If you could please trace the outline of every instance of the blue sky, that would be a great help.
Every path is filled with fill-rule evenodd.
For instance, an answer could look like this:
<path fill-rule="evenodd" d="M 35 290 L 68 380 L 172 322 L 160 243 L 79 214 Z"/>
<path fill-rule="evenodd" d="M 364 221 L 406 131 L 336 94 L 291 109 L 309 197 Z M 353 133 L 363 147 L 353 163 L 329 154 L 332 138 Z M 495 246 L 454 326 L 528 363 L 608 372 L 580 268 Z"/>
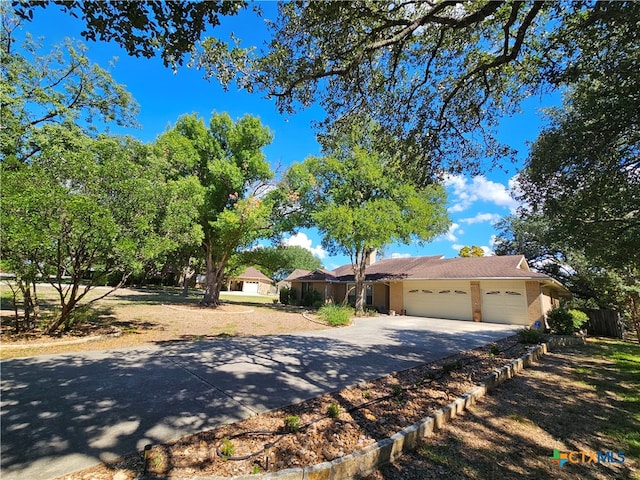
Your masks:
<path fill-rule="evenodd" d="M 279 114 L 273 101 L 265 99 L 260 92 L 250 94 L 232 89 L 226 92 L 214 81 L 205 81 L 201 72 L 183 67 L 174 73 L 163 65 L 159 58 L 148 59 L 128 57 L 125 51 L 114 43 L 88 42 L 88 58 L 106 68 L 113 57 L 119 57 L 114 67 L 108 69 L 116 81 L 124 85 L 140 105 L 138 121 L 142 127 L 135 129 L 125 129 L 114 126 L 110 127 L 111 133 L 130 134 L 146 142 L 151 142 L 182 114 L 195 112 L 208 121 L 212 112 L 228 112 L 234 119 L 247 113 L 258 117 L 274 132 L 274 142 L 264 150 L 273 168 L 282 170 L 293 162 L 321 153 L 310 122 L 323 118 L 323 111 L 316 107 L 286 116 Z M 540 108 L 557 102 L 557 96 L 531 97 L 522 105 L 522 114 L 503 119 L 499 131 L 500 140 L 519 150 L 519 161 L 514 165 L 508 160 L 500 167 L 475 177 L 462 175 L 449 177 L 446 184 L 449 197 L 448 207 L 452 225 L 448 233 L 423 246 L 413 245 L 392 245 L 386 248 L 384 256 L 434 255 L 439 254 L 454 258 L 462 246 L 478 245 L 490 252 L 495 231 L 492 225 L 502 217 L 514 211 L 518 204 L 509 196 L 509 190 L 527 152 L 527 142 L 534 141 L 542 124 Z M 82 22 L 62 12 L 53 6 L 35 11 L 34 20 L 23 24 L 21 34 L 30 33 L 36 38 L 42 37 L 43 51 L 67 37 L 81 39 Z M 264 40 L 267 31 L 263 21 L 248 13 L 238 17 L 222 19 L 222 26 L 216 28 L 217 34 L 225 35 L 232 31 L 246 44 L 256 44 Z M 321 238 L 316 230 L 305 230 L 287 240 L 289 244 L 301 245 L 319 256 L 327 268 L 334 268 L 348 262 L 348 257 L 330 257 L 320 244 Z M 275 3 L 264 2 L 263 19 L 275 13 Z"/>

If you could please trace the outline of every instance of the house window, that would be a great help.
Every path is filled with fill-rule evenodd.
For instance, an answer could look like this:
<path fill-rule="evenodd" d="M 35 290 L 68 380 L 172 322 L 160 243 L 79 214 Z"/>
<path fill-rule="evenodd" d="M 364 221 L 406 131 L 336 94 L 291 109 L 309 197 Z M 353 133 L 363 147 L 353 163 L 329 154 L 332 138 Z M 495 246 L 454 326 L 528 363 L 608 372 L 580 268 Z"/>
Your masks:
<path fill-rule="evenodd" d="M 369 284 L 365 284 L 365 305 L 373 305 L 373 285 Z M 349 292 L 348 299 L 350 304 L 355 305 L 356 297 L 356 293 L 355 284 L 347 284 L 347 288 Z"/>
<path fill-rule="evenodd" d="M 306 282 L 303 282 L 301 285 L 301 293 L 303 299 L 304 297 L 304 296 L 310 289 L 310 283 Z"/>

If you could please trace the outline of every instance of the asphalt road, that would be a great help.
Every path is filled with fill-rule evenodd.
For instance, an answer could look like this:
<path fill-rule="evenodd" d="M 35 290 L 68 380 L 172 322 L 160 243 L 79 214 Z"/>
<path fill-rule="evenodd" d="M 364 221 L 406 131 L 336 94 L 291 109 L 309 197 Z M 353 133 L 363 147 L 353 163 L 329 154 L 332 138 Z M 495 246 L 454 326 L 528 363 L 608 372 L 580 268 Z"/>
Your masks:
<path fill-rule="evenodd" d="M 521 327 L 505 325 L 419 318 L 383 316 L 359 320 L 351 327 L 287 335 L 156 345 L 139 348 L 12 359 L 1 363 L 0 443 L 2 480 L 48 480 L 143 448 L 145 444 L 162 442 L 307 399 L 373 378 L 431 361 L 511 335 Z"/>

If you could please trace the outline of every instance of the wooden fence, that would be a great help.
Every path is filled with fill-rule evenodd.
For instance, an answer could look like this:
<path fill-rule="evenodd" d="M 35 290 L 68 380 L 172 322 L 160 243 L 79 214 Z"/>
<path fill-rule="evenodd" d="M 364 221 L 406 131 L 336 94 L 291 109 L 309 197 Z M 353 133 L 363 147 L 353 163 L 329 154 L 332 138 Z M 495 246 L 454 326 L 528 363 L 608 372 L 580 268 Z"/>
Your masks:
<path fill-rule="evenodd" d="M 591 310 L 587 311 L 589 319 L 583 328 L 587 330 L 588 334 L 596 336 L 602 336 L 622 339 L 624 334 L 624 324 L 618 312 L 614 310 Z"/>

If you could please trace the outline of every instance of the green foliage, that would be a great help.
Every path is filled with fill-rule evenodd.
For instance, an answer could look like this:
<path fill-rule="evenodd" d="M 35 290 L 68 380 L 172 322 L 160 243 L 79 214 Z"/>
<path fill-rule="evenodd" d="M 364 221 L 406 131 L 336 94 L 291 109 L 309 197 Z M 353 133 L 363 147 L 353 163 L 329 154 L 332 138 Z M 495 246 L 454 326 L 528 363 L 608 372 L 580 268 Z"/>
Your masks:
<path fill-rule="evenodd" d="M 190 2 L 87 2 L 73 0 L 64 2 L 61 6 L 63 11 L 85 22 L 86 27 L 82 34 L 87 40 L 99 40 L 118 43 L 131 56 L 150 58 L 160 53 L 165 66 L 181 65 L 201 38 L 206 29 L 220 25 L 220 16 L 230 16 L 236 14 L 248 4 L 243 0 L 230 2 L 222 1 Z M 24 1 L 17 4 L 16 12 L 25 20 L 31 20 L 38 7 L 46 7 L 51 1 Z"/>
<path fill-rule="evenodd" d="M 492 343 L 490 347 L 490 354 L 494 355 L 495 356 L 499 355 L 501 352 L 500 348 L 497 344 L 493 343 Z"/>
<path fill-rule="evenodd" d="M 248 247 L 258 239 L 270 236 L 271 217 L 273 210 L 273 200 L 262 194 L 273 174 L 261 149 L 272 141 L 272 134 L 257 118 L 247 115 L 234 122 L 227 114 L 214 114 L 207 127 L 202 119 L 194 115 L 186 115 L 179 118 L 174 127 L 160 136 L 156 142 L 155 151 L 164 172 L 172 179 L 186 181 L 192 186 L 192 197 L 182 197 L 183 201 L 188 202 L 193 199 L 199 207 L 199 227 L 204 235 L 201 244 L 205 261 L 207 282 L 202 303 L 206 305 L 215 305 L 219 303 L 219 295 L 225 270 L 229 261 L 240 249 Z"/>
<path fill-rule="evenodd" d="M 302 300 L 302 305 L 308 307 L 319 308 L 324 304 L 324 300 L 321 293 L 314 289 L 308 289 L 304 294 Z"/>
<path fill-rule="evenodd" d="M 263 273 L 277 282 L 284 279 L 296 269 L 312 271 L 322 268 L 322 262 L 308 250 L 299 246 L 294 246 L 281 245 L 274 247 L 263 247 L 241 252 L 238 256 L 239 263 L 246 265 L 253 265 L 261 267 Z"/>
<path fill-rule="evenodd" d="M 285 305 L 289 305 L 291 301 L 291 289 L 287 287 L 282 287 L 279 292 L 279 302 Z"/>
<path fill-rule="evenodd" d="M 574 309 L 570 310 L 560 307 L 553 309 L 547 313 L 547 320 L 551 328 L 552 332 L 561 335 L 569 335 L 580 329 L 581 325 L 587 321 L 588 317 L 584 312 Z"/>
<path fill-rule="evenodd" d="M 354 315 L 353 308 L 346 306 L 340 306 L 332 304 L 326 304 L 318 310 L 318 315 L 326 322 L 333 326 L 341 326 L 351 324 L 351 317 Z"/>
<path fill-rule="evenodd" d="M 541 331 L 533 329 L 524 329 L 519 331 L 518 332 L 518 336 L 521 343 L 526 344 L 536 344 L 540 343 L 545 339 L 544 335 Z"/>
<path fill-rule="evenodd" d="M 225 437 L 222 441 L 219 448 L 220 453 L 225 457 L 232 457 L 235 451 L 235 446 L 231 440 L 229 438 Z"/>
<path fill-rule="evenodd" d="M 289 432 L 296 432 L 300 430 L 301 426 L 301 424 L 300 417 L 296 415 L 290 415 L 292 416 L 287 416 L 284 420 L 285 430 Z"/>
<path fill-rule="evenodd" d="M 460 249 L 459 254 L 460 257 L 480 257 L 484 256 L 484 250 L 480 247 L 474 245 L 470 247 L 469 246 L 465 246 Z"/>
<path fill-rule="evenodd" d="M 326 147 L 327 155 L 323 157 L 309 157 L 301 164 L 294 164 L 287 172 L 279 191 L 279 197 L 283 203 L 290 202 L 306 215 L 299 220 L 301 224 L 318 228 L 323 236 L 323 244 L 330 252 L 348 255 L 352 260 L 355 275 L 356 291 L 356 311 L 361 313 L 364 309 L 364 281 L 367 259 L 374 251 L 392 243 L 425 242 L 446 231 L 449 221 L 446 211 L 446 202 L 444 189 L 436 185 L 420 188 L 416 187 L 404 176 L 404 172 L 397 166 L 395 158 L 387 156 L 377 151 L 374 140 L 380 131 L 378 126 L 370 124 L 363 126 L 355 126 L 347 135 L 338 134 Z"/>
<path fill-rule="evenodd" d="M 21 27 L 18 21 L 9 11 L 9 3 L 1 3 L 0 10 L 3 19 L 0 40 L 0 59 L 3 87 L 0 91 L 0 102 L 2 113 L 2 128 L 0 132 L 0 151 L 7 162 L 24 162 L 40 151 L 43 143 L 64 145 L 68 126 L 77 131 L 79 122 L 90 126 L 81 133 L 93 134 L 97 131 L 91 126 L 98 121 L 106 123 L 114 122 L 120 125 L 135 125 L 137 106 L 132 97 L 122 85 L 117 84 L 107 71 L 92 62 L 85 56 L 86 46 L 68 40 L 45 53 L 30 35 L 18 50 L 14 44 L 13 31 Z"/>
<path fill-rule="evenodd" d="M 331 418 L 337 418 L 342 412 L 342 410 L 340 406 L 334 403 L 330 404 L 327 410 L 327 415 Z"/>
<path fill-rule="evenodd" d="M 447 374 L 461 369 L 462 368 L 462 364 L 458 361 L 453 361 L 455 362 L 448 362 L 442 365 L 442 370 L 443 374 Z"/>

